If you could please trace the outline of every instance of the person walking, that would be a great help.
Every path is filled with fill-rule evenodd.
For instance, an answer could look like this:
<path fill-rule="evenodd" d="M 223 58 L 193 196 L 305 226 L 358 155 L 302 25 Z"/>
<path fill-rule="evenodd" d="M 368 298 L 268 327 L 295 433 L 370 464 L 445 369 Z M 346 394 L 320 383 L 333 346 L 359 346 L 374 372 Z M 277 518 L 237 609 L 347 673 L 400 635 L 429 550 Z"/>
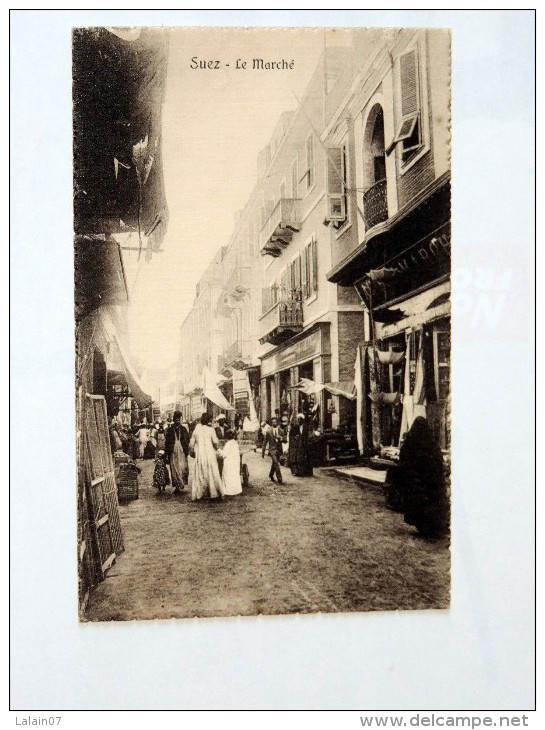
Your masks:
<path fill-rule="evenodd" d="M 224 494 L 230 496 L 242 493 L 241 474 L 241 466 L 240 451 L 237 439 L 237 432 L 234 430 L 226 433 L 226 442 L 223 448 L 223 463 L 222 478 Z"/>
<path fill-rule="evenodd" d="M 265 452 L 268 446 L 268 452 L 271 457 L 271 467 L 269 473 L 269 479 L 274 482 L 274 476 L 279 484 L 283 484 L 283 480 L 279 460 L 282 453 L 282 444 L 286 437 L 285 431 L 278 426 L 278 419 L 274 416 L 271 420 L 271 426 L 265 434 L 262 449 L 262 458 L 265 458 Z"/>
<path fill-rule="evenodd" d="M 139 443 L 139 456 L 142 460 L 144 457 L 145 449 L 149 439 L 149 430 L 146 425 L 142 422 L 139 427 L 137 434 L 137 436 Z"/>
<path fill-rule="evenodd" d="M 300 477 L 313 476 L 313 469 L 311 455 L 311 439 L 309 426 L 303 413 L 298 413 L 295 422 L 291 427 L 289 435 L 289 465 L 293 474 Z"/>
<path fill-rule="evenodd" d="M 216 453 L 220 445 L 215 430 L 211 425 L 212 417 L 207 413 L 202 413 L 201 422 L 196 425 L 189 443 L 189 453 L 195 457 L 195 466 L 191 489 L 191 497 L 193 501 L 208 497 L 214 499 L 219 497 L 223 498 L 224 490 L 219 470 L 218 461 Z"/>
<path fill-rule="evenodd" d="M 188 480 L 188 463 L 187 458 L 189 450 L 189 436 L 185 428 L 181 424 L 182 413 L 179 411 L 174 411 L 173 423 L 167 430 L 165 437 L 165 451 L 166 459 L 170 465 L 172 484 L 174 488 L 174 493 L 182 493 Z"/>
<path fill-rule="evenodd" d="M 164 451 L 166 440 L 165 442 L 166 435 L 163 422 L 160 422 L 157 429 L 157 449 Z"/>

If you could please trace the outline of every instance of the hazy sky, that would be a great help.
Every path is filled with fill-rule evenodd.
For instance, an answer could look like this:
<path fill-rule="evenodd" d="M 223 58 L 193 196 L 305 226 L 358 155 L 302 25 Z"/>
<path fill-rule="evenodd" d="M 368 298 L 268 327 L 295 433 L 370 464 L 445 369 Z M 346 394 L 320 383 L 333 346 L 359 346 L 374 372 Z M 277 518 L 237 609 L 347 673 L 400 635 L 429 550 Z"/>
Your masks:
<path fill-rule="evenodd" d="M 126 259 L 126 269 L 131 301 L 129 317 L 133 353 L 149 366 L 170 366 L 177 357 L 179 327 L 191 306 L 197 281 L 218 248 L 228 243 L 232 231 L 235 212 L 243 207 L 255 183 L 258 152 L 267 144 L 281 113 L 296 107 L 295 95 L 300 99 L 323 50 L 326 39 L 324 29 L 313 30 L 209 29 L 171 29 L 170 49 L 165 103 L 163 113 L 163 162 L 170 219 L 162 253 L 153 256 L 153 261 L 137 264 L 136 253 Z M 294 70 L 259 71 L 251 69 L 253 58 L 294 61 Z M 327 46 L 350 43 L 349 33 L 327 31 Z M 222 68 L 201 70 L 190 68 L 193 59 L 220 61 Z M 248 61 L 247 70 L 235 70 L 237 59 Z"/>

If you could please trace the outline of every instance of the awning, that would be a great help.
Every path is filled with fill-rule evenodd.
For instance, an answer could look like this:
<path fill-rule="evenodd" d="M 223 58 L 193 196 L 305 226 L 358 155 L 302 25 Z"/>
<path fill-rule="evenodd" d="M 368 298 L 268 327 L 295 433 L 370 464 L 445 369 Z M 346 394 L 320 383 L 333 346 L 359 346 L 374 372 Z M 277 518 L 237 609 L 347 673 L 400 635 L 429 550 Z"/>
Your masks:
<path fill-rule="evenodd" d="M 355 385 L 354 381 L 338 381 L 324 384 L 324 390 L 334 395 L 339 395 L 351 400 L 356 400 L 356 394 Z"/>
<path fill-rule="evenodd" d="M 75 270 L 76 277 L 75 286 L 76 319 L 80 321 L 97 309 L 105 305 L 128 304 L 128 294 L 122 258 L 119 243 L 112 239 L 108 239 L 104 236 L 76 236 L 74 242 Z"/>
<path fill-rule="evenodd" d="M 232 411 L 234 408 L 220 391 L 218 386 L 209 370 L 205 367 L 203 371 L 203 395 L 222 409 Z"/>
<path fill-rule="evenodd" d="M 353 381 L 339 381 L 327 383 L 318 383 L 310 379 L 302 378 L 300 382 L 296 385 L 296 388 L 307 395 L 318 394 L 325 390 L 331 394 L 345 397 L 351 400 L 356 398 L 355 386 Z"/>
<path fill-rule="evenodd" d="M 114 344 L 116 352 L 110 352 L 109 359 L 115 361 L 115 365 L 111 368 L 115 371 L 121 369 L 128 385 L 131 395 L 137 402 L 141 409 L 149 406 L 153 401 L 152 397 L 143 390 L 140 384 L 138 376 L 134 370 L 129 356 L 123 345 L 114 323 L 109 313 L 102 309 L 100 312 L 100 321 L 108 341 Z"/>

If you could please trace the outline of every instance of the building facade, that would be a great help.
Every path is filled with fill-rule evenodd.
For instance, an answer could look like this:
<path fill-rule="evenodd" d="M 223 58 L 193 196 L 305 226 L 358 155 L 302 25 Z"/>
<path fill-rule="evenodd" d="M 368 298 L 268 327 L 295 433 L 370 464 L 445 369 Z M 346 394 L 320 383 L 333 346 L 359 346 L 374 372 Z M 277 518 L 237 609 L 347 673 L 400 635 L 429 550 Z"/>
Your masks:
<path fill-rule="evenodd" d="M 354 289 L 365 307 L 365 321 L 358 339 L 358 363 L 360 448 L 368 454 L 385 444 L 396 445 L 418 414 L 426 416 L 443 448 L 449 447 L 450 337 L 450 38 L 448 31 L 402 29 L 383 34 L 371 48 L 355 38 L 354 53 L 358 71 L 347 93 L 321 136 L 328 147 L 340 149 L 349 157 L 350 184 L 345 190 L 352 207 L 350 232 L 331 230 L 333 257 L 327 281 Z"/>
<path fill-rule="evenodd" d="M 266 169 L 262 188 L 260 247 L 262 258 L 262 304 L 258 327 L 261 350 L 261 416 L 266 419 L 277 413 L 290 416 L 300 411 L 312 414 L 314 426 L 321 431 L 349 423 L 355 415 L 353 401 L 322 386 L 353 382 L 355 352 L 348 344 L 363 327 L 364 309 L 356 293 L 326 280 L 326 273 L 332 267 L 334 254 L 328 224 L 332 222 L 331 197 L 327 194 L 333 182 L 330 155 L 320 136 L 335 107 L 336 102 L 350 86 L 353 55 L 352 48 L 331 48 L 326 49 L 299 105 L 279 139 L 274 135 L 268 148 L 262 155 Z M 343 224 L 346 230 L 350 224 L 346 217 Z"/>

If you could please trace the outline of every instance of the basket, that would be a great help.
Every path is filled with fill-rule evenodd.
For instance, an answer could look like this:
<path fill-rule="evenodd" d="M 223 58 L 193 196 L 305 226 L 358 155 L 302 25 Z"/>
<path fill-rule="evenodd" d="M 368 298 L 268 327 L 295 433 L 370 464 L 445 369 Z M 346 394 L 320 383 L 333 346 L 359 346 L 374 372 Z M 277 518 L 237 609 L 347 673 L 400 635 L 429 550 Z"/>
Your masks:
<path fill-rule="evenodd" d="M 138 474 L 140 470 L 136 465 L 128 463 L 119 464 L 117 478 L 118 498 L 120 502 L 124 502 L 138 499 L 139 493 Z"/>
<path fill-rule="evenodd" d="M 129 456 L 124 452 L 122 451 L 115 451 L 113 455 L 114 459 L 114 462 L 116 467 L 123 463 L 128 463 L 130 460 Z"/>

